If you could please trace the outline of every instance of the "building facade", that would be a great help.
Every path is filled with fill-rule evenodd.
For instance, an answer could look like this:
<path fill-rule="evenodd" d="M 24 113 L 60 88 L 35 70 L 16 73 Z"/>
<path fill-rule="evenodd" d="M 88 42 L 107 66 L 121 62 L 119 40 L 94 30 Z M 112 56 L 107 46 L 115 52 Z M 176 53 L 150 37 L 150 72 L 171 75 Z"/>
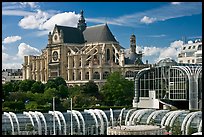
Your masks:
<path fill-rule="evenodd" d="M 198 64 L 202 64 L 202 40 L 196 39 L 198 40 L 193 41 L 189 41 L 188 43 L 183 45 L 181 51 L 178 55 L 178 62 L 181 63 L 185 63 Z"/>
<path fill-rule="evenodd" d="M 136 38 L 134 34 L 130 36 L 130 50 L 128 53 L 124 52 L 124 49 L 115 38 L 109 28 L 107 24 L 98 25 L 89 27 L 87 27 L 84 16 L 83 15 L 83 11 L 81 11 L 79 20 L 77 26 L 77 28 L 64 26 L 55 25 L 52 33 L 50 32 L 48 36 L 48 43 L 45 49 L 42 50 L 42 54 L 39 56 L 34 56 L 30 55 L 24 57 L 23 70 L 23 79 L 31 79 L 39 81 L 46 83 L 48 79 L 54 78 L 59 76 L 65 79 L 68 85 L 82 84 L 92 80 L 98 84 L 99 86 L 105 82 L 105 80 L 109 74 L 115 71 L 121 71 L 123 75 L 130 77 L 134 77 L 137 72 L 143 68 L 150 66 L 142 62 L 142 53 L 136 53 Z"/>
<path fill-rule="evenodd" d="M 135 80 L 135 96 L 133 100 L 133 107 L 150 108 L 163 108 L 163 106 L 166 106 L 174 108 L 194 110 L 202 109 L 202 64 L 189 64 L 179 63 L 169 58 L 161 60 L 154 66 L 147 68 L 143 69 L 137 73 Z"/>
<path fill-rule="evenodd" d="M 2 84 L 4 84 L 6 82 L 16 81 L 21 80 L 23 79 L 22 72 L 22 70 L 20 69 L 3 69 L 2 72 Z"/>

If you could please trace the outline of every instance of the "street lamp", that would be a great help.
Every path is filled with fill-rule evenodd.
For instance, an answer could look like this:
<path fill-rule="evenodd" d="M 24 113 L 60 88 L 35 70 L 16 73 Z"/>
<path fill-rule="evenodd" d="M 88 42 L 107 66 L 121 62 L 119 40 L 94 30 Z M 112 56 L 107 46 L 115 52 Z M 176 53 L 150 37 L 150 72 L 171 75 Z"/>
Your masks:
<path fill-rule="evenodd" d="M 54 134 L 52 135 L 56 135 L 55 128 L 55 114 L 53 114 L 53 128 Z M 53 97 L 53 113 L 55 113 L 55 97 Z"/>
<path fill-rule="evenodd" d="M 72 116 L 72 97 L 71 99 L 71 135 L 73 135 L 73 129 Z"/>
<path fill-rule="evenodd" d="M 72 98 L 70 99 L 71 103 L 71 118 L 70 116 L 71 120 L 70 118 L 71 122 L 71 132 L 70 132 L 72 136 L 73 134 L 73 128 L 72 115 Z M 67 99 L 68 101 L 68 98 Z M 67 111 L 68 111 L 68 110 L 67 109 Z"/>

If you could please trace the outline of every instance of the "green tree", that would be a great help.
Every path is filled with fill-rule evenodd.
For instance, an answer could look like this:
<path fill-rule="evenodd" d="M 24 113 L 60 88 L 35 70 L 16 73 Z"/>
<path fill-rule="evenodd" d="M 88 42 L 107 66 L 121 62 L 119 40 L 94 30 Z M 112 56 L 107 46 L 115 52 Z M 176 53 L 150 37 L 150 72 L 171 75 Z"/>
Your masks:
<path fill-rule="evenodd" d="M 16 100 L 24 102 L 27 98 L 27 93 L 23 92 L 14 92 L 10 93 L 10 95 L 8 96 L 8 100 L 12 100 L 10 101 L 15 100 Z"/>
<path fill-rule="evenodd" d="M 99 91 L 98 86 L 93 82 L 95 81 L 90 81 L 86 83 L 85 84 L 83 87 L 84 94 L 86 94 L 90 96 L 93 96 L 98 97 L 99 95 Z"/>
<path fill-rule="evenodd" d="M 22 81 L 14 81 L 13 84 L 13 91 L 15 92 L 19 91 L 19 86 L 21 82 Z"/>
<path fill-rule="evenodd" d="M 51 79 L 49 79 L 45 85 L 45 89 L 43 90 L 46 90 L 50 88 L 54 88 L 57 89 L 58 88 L 55 82 L 55 80 Z"/>
<path fill-rule="evenodd" d="M 16 111 L 16 110 L 20 111 L 18 110 L 22 111 L 25 107 L 25 106 L 24 102 L 15 100 L 16 101 L 7 101 L 3 102 L 2 107 L 4 108 L 2 109 L 7 108 L 8 108 L 12 111 Z"/>
<path fill-rule="evenodd" d="M 19 91 L 25 92 L 30 91 L 33 84 L 34 83 L 36 82 L 33 80 L 25 80 L 21 81 L 21 83 L 19 85 Z"/>
<path fill-rule="evenodd" d="M 126 79 L 122 76 L 120 72 L 113 72 L 108 78 L 106 82 L 102 88 L 103 97 L 106 105 L 112 105 L 121 106 L 125 105 L 130 106 L 132 103 L 132 99 L 134 95 L 134 82 Z"/>
<path fill-rule="evenodd" d="M 57 95 L 60 94 L 57 92 L 59 91 L 55 89 L 57 88 L 49 88 L 45 90 L 44 95 L 43 95 L 45 100 L 48 102 L 52 102 L 53 97 L 59 98 L 58 97 Z"/>
<path fill-rule="evenodd" d="M 26 110 L 36 110 L 38 107 L 39 106 L 37 102 L 33 101 L 31 101 L 25 105 Z"/>
<path fill-rule="evenodd" d="M 68 87 L 64 85 L 59 85 L 59 97 L 63 98 L 67 98 L 68 96 Z"/>
<path fill-rule="evenodd" d="M 13 86 L 12 82 L 6 82 L 6 83 L 2 85 L 3 95 L 4 98 L 9 95 L 10 92 L 13 92 Z"/>
<path fill-rule="evenodd" d="M 57 86 L 62 85 L 67 86 L 66 83 L 66 81 L 61 77 L 56 77 L 54 80 L 54 81 L 56 85 Z"/>
<path fill-rule="evenodd" d="M 44 91 L 44 85 L 41 81 L 37 81 L 34 83 L 33 84 L 31 88 L 32 93 L 43 93 Z"/>

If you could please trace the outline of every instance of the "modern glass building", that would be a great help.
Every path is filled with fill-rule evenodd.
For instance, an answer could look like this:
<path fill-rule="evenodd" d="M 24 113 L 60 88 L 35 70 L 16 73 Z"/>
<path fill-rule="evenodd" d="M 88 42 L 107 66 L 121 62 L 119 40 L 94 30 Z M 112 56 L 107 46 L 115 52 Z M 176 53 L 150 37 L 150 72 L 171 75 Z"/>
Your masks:
<path fill-rule="evenodd" d="M 143 69 L 136 74 L 135 81 L 135 96 L 133 100 L 133 107 L 148 108 L 162 108 L 165 106 L 169 107 L 173 107 L 192 110 L 202 109 L 202 64 L 190 64 L 178 63 L 172 59 L 168 58 L 162 60 L 148 68 Z"/>
<path fill-rule="evenodd" d="M 112 134 L 117 135 L 160 135 L 168 133 L 174 135 L 188 135 L 199 132 L 198 133 L 202 132 L 202 111 L 176 110 L 168 110 L 146 109 L 124 109 L 111 110 L 89 109 L 82 111 L 72 110 L 67 110 L 67 112 L 54 111 L 50 111 L 47 113 L 43 113 L 36 111 L 30 111 L 16 114 L 12 112 L 4 112 L 2 115 L 2 135 L 108 135 Z"/>

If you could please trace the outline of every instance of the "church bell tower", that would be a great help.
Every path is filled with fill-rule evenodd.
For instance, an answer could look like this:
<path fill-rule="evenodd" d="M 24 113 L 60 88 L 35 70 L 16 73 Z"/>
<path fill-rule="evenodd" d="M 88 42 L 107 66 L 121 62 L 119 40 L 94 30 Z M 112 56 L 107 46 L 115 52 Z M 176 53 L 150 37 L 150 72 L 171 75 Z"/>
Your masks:
<path fill-rule="evenodd" d="M 78 21 L 77 28 L 81 30 L 83 32 L 86 28 L 87 27 L 84 16 L 83 15 L 83 10 L 81 10 L 80 15 L 80 17 Z"/>
<path fill-rule="evenodd" d="M 132 34 L 130 38 L 130 44 L 131 52 L 136 53 L 136 38 L 134 34 Z"/>

